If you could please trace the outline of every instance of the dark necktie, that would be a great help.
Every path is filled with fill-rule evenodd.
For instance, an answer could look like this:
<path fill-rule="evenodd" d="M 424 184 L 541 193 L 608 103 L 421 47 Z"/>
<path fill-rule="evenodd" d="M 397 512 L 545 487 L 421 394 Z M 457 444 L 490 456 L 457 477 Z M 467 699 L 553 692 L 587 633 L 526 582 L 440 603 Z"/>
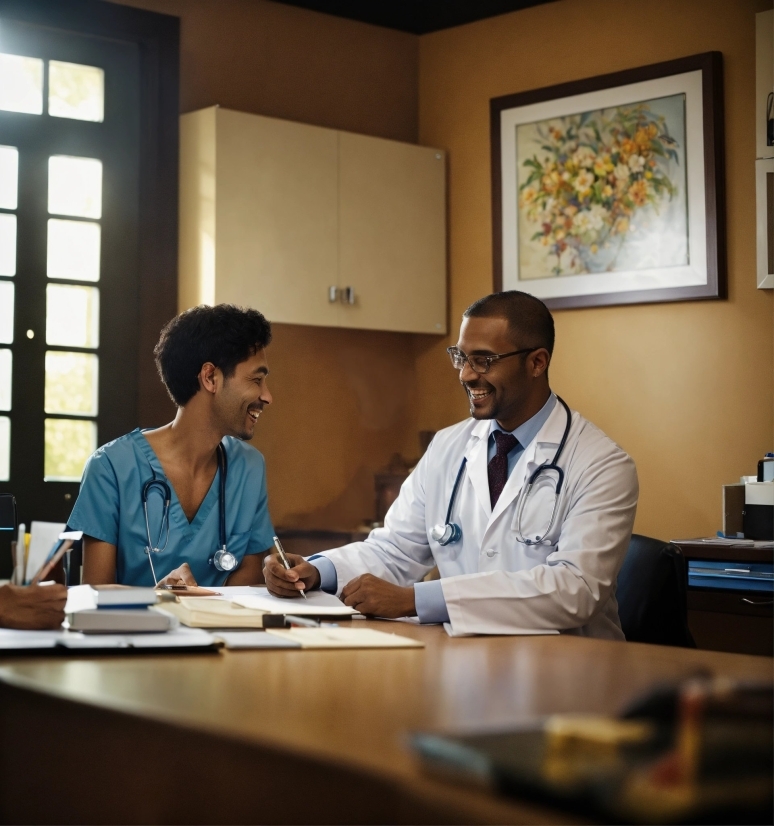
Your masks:
<path fill-rule="evenodd" d="M 508 453 L 518 444 L 518 440 L 511 434 L 496 429 L 493 434 L 496 442 L 496 455 L 488 462 L 488 476 L 491 506 L 493 510 L 508 479 Z"/>

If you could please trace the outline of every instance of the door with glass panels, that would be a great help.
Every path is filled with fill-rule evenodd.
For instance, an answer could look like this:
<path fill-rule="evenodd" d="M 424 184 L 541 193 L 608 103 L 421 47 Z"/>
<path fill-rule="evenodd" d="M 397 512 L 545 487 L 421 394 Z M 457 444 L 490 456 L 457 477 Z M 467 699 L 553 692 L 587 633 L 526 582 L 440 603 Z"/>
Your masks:
<path fill-rule="evenodd" d="M 66 520 L 74 502 L 84 463 L 97 446 L 132 429 L 136 422 L 136 381 L 138 306 L 139 55 L 135 45 L 0 20 L 0 490 L 15 493 L 23 519 Z"/>

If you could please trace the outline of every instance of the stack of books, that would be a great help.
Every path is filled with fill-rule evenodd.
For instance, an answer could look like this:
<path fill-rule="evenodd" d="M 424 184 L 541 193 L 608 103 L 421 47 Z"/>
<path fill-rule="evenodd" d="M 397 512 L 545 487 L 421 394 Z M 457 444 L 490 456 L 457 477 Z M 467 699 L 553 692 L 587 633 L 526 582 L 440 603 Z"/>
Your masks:
<path fill-rule="evenodd" d="M 177 627 L 179 623 L 175 617 L 154 607 L 159 600 L 155 590 L 150 588 L 115 585 L 90 586 L 85 585 L 69 589 L 66 612 L 70 630 L 91 634 L 114 634 L 163 633 Z"/>

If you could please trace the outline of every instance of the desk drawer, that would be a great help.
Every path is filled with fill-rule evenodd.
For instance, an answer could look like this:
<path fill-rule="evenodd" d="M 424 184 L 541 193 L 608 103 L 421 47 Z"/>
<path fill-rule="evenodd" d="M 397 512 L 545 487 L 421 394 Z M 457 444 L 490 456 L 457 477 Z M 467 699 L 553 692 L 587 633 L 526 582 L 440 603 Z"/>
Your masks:
<path fill-rule="evenodd" d="M 688 609 L 691 610 L 757 617 L 772 619 L 774 615 L 773 607 L 774 597 L 770 594 L 755 592 L 747 592 L 688 588 Z"/>
<path fill-rule="evenodd" d="M 771 596 L 759 593 L 688 589 L 688 625 L 699 649 L 768 656 L 774 654 L 774 628 Z"/>

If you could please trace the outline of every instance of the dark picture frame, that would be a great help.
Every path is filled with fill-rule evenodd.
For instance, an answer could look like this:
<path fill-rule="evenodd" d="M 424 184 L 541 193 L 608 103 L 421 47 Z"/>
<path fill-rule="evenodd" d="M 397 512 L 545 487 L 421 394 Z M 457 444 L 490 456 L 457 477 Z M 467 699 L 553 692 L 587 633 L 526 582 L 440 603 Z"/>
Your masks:
<path fill-rule="evenodd" d="M 510 160 L 502 154 L 510 149 L 515 154 L 511 166 L 516 165 L 515 137 L 509 147 L 504 146 L 503 133 L 508 139 L 508 117 L 517 117 L 521 108 L 551 102 L 572 107 L 574 97 L 609 90 L 621 97 L 621 87 L 700 72 L 700 92 L 694 96 L 694 111 L 698 111 L 697 102 L 701 105 L 701 146 L 703 150 L 703 205 L 703 248 L 697 258 L 707 260 L 701 271 L 706 274 L 704 283 L 622 290 L 585 288 L 587 292 L 579 294 L 555 294 L 563 288 L 552 284 L 553 295 L 539 295 L 551 309 L 563 309 L 662 302 L 725 299 L 727 294 L 725 206 L 723 72 L 722 53 L 708 52 L 674 60 L 490 99 L 494 290 L 519 289 L 537 294 L 552 278 L 519 278 L 519 260 L 512 251 L 518 248 L 518 221 L 512 221 L 504 227 L 503 216 L 518 214 L 519 189 L 516 174 L 512 183 L 503 184 L 503 170 Z M 697 202 L 691 203 L 691 179 L 686 176 L 686 202 L 696 214 Z M 634 92 L 631 104 L 644 100 Z M 504 240 L 511 245 L 504 255 Z M 580 114 L 585 111 L 582 107 L 571 111 Z M 562 281 L 573 289 L 570 278 Z M 628 105 L 619 101 L 613 105 L 620 107 Z M 693 220 L 698 221 L 701 216 L 694 214 Z M 506 236 L 512 232 L 513 242 Z M 511 201 L 504 204 L 504 197 Z"/>

